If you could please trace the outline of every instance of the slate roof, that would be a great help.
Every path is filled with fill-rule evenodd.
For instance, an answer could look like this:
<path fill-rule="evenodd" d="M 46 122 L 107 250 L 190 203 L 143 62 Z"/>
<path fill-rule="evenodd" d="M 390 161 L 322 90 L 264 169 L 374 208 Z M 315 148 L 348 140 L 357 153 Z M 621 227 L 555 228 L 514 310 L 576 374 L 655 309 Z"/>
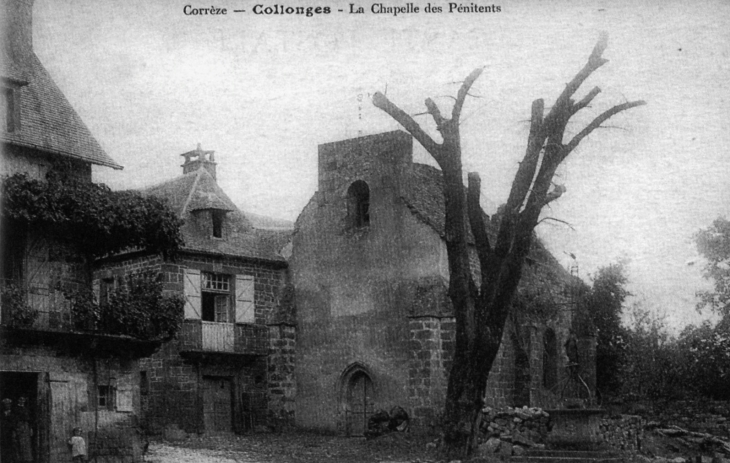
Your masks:
<path fill-rule="evenodd" d="M 262 230 L 254 228 L 246 216 L 235 205 L 219 186 L 208 170 L 201 166 L 199 169 L 158 185 L 142 190 L 142 194 L 155 196 L 166 200 L 185 222 L 181 230 L 184 241 L 183 251 L 209 253 L 284 262 L 285 260 L 279 252 L 288 241 L 292 231 L 284 230 Z M 227 210 L 226 219 L 227 228 L 224 239 L 210 237 L 208 232 L 197 227 L 191 213 L 206 209 Z"/>
<path fill-rule="evenodd" d="M 36 55 L 32 53 L 26 54 L 22 61 L 15 60 L 12 53 L 3 52 L 1 57 L 0 75 L 10 80 L 13 87 L 20 92 L 20 129 L 13 132 L 0 131 L 0 139 L 11 144 L 37 149 L 59 155 L 71 157 L 95 164 L 119 169 L 123 168 L 107 155 L 55 83 Z"/>

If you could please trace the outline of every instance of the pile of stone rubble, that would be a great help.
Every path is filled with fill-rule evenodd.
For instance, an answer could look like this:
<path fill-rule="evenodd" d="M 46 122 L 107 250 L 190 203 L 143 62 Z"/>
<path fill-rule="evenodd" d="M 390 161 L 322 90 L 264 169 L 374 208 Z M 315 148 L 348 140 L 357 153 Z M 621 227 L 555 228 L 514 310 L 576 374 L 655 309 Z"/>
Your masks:
<path fill-rule="evenodd" d="M 481 435 L 478 453 L 484 456 L 491 454 L 496 454 L 504 456 L 517 455 L 522 455 L 529 449 L 545 449 L 544 441 L 548 431 L 549 414 L 542 409 L 533 407 L 494 409 L 487 407 L 483 411 L 481 426 Z"/>

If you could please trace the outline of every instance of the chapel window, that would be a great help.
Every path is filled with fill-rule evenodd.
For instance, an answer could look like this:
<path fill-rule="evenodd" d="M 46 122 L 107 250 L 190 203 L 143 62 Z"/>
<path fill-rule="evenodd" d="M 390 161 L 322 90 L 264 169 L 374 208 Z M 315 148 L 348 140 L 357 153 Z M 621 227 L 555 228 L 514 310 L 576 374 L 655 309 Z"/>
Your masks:
<path fill-rule="evenodd" d="M 555 387 L 557 383 L 558 365 L 557 366 L 558 355 L 556 333 L 552 328 L 546 328 L 543 338 L 543 386 L 547 389 L 551 389 Z"/>
<path fill-rule="evenodd" d="M 348 202 L 348 216 L 350 227 L 364 227 L 369 225 L 370 221 L 370 192 L 367 183 L 361 180 L 358 180 L 351 184 L 347 192 Z"/>

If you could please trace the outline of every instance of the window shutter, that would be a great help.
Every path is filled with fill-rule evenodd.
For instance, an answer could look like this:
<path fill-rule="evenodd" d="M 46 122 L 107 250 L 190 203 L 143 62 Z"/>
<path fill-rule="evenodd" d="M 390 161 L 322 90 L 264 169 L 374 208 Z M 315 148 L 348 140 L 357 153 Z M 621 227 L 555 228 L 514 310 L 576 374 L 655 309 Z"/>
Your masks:
<path fill-rule="evenodd" d="M 254 280 L 253 276 L 247 275 L 236 275 L 236 319 L 236 323 L 255 323 L 254 289 Z"/>
<path fill-rule="evenodd" d="M 126 384 L 120 385 L 116 392 L 116 410 L 120 412 L 134 412 L 133 401 L 133 386 Z"/>
<path fill-rule="evenodd" d="M 92 283 L 92 288 L 93 294 L 95 301 L 97 304 L 101 303 L 100 296 L 100 288 L 101 284 L 100 279 L 94 279 Z"/>
<path fill-rule="evenodd" d="M 196 269 L 185 269 L 184 288 L 185 303 L 184 312 L 185 319 L 201 319 L 201 290 L 200 292 L 201 280 L 200 271 Z"/>

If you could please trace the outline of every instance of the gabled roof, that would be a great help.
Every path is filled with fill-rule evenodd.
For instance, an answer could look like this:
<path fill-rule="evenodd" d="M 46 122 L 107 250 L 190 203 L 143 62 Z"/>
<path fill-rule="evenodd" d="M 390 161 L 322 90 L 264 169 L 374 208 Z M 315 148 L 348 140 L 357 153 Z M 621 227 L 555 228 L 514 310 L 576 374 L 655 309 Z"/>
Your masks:
<path fill-rule="evenodd" d="M 246 216 L 235 205 L 219 186 L 208 170 L 201 166 L 199 169 L 158 185 L 142 190 L 143 195 L 151 195 L 166 200 L 185 222 L 181 230 L 184 241 L 183 251 L 217 254 L 284 262 L 285 260 L 279 252 L 289 239 L 291 231 L 283 231 L 261 230 L 254 228 Z M 210 210 L 226 210 L 227 233 L 224 239 L 210 237 L 208 232 L 197 227 L 193 215 L 195 211 Z"/>
<path fill-rule="evenodd" d="M 405 182 L 405 187 L 402 191 L 402 198 L 410 210 L 417 218 L 433 228 L 443 238 L 445 231 L 445 206 L 443 192 L 443 176 L 440 170 L 432 166 L 417 163 L 413 163 Z"/>
<path fill-rule="evenodd" d="M 229 211 L 239 210 L 226 194 L 218 185 L 216 181 L 206 168 L 202 168 L 188 173 L 169 181 L 144 189 L 143 193 L 167 199 L 172 207 L 183 217 L 188 213 L 192 211 L 206 209 L 215 209 Z M 247 228 L 251 226 L 245 218 Z"/>
<path fill-rule="evenodd" d="M 13 132 L 0 131 L 0 139 L 11 144 L 42 150 L 54 154 L 71 157 L 95 164 L 119 169 L 123 168 L 109 157 L 80 118 L 34 53 L 26 54 L 21 63 L 13 58 L 13 54 L 3 52 L 0 73 L 16 91 L 20 92 L 20 129 Z"/>

